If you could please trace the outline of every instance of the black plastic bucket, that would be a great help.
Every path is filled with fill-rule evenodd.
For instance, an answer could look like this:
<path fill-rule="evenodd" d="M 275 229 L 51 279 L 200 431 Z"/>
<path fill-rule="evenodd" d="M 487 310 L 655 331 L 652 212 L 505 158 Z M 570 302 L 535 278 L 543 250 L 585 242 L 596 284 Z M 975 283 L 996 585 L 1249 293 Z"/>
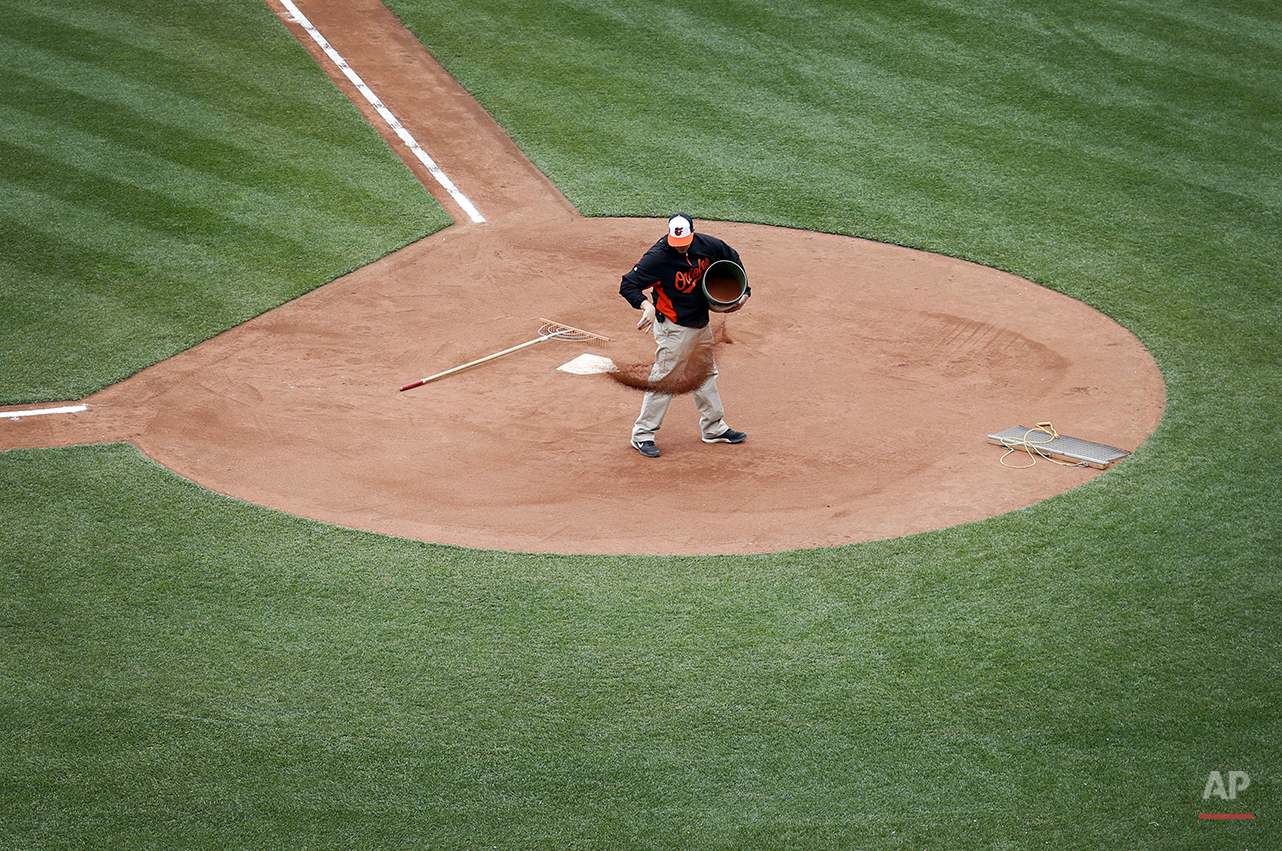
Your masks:
<path fill-rule="evenodd" d="M 716 312 L 726 312 L 734 308 L 742 302 L 746 296 L 747 290 L 746 274 L 740 265 L 730 260 L 715 260 L 705 272 L 700 283 L 701 290 L 709 306 L 709 310 Z"/>

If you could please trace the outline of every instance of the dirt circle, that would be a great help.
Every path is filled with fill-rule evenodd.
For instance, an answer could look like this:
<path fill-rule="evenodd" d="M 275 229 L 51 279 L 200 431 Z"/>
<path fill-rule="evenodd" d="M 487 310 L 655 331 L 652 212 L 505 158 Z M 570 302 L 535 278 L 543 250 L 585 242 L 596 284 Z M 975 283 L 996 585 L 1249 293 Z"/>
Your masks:
<path fill-rule="evenodd" d="M 1006 467 L 987 434 L 1048 420 L 1063 434 L 1133 450 L 1157 427 L 1165 395 L 1157 365 L 1135 337 L 1098 311 L 1020 278 L 959 260 L 845 237 L 733 223 L 704 224 L 740 251 L 753 293 L 743 311 L 713 318 L 727 422 L 750 435 L 743 445 L 703 444 L 692 400 L 678 396 L 658 437 L 663 457 L 645 460 L 628 443 L 641 395 L 600 375 L 573 375 L 556 368 L 586 351 L 625 364 L 652 360 L 653 340 L 634 329 L 637 315 L 617 293 L 618 278 L 662 232 L 662 220 L 566 218 L 555 242 L 520 222 L 448 229 L 85 400 L 90 409 L 73 417 L 32 419 L 4 427 L 11 446 L 25 433 L 37 444 L 127 439 L 160 463 L 216 491 L 325 522 L 429 541 L 501 550 L 627 554 L 731 554 L 830 546 L 939 528 L 1011 511 L 1084 483 L 1100 471 L 1041 463 L 1025 470 Z M 407 382 L 537 338 L 542 317 L 610 336 L 600 347 L 547 341 L 405 393 Z"/>

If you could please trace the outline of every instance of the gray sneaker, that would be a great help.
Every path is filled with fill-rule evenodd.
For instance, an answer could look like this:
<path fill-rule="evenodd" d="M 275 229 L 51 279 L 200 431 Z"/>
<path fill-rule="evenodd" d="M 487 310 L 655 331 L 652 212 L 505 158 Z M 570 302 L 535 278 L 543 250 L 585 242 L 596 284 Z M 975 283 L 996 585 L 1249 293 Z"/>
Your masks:
<path fill-rule="evenodd" d="M 747 437 L 746 433 L 732 429 L 728 429 L 720 435 L 712 438 L 706 437 L 702 438 L 703 442 L 711 444 L 714 443 L 728 443 L 735 444 L 742 443 Z"/>
<path fill-rule="evenodd" d="M 640 441 L 632 440 L 631 444 L 640 454 L 648 458 L 655 458 L 660 456 L 660 452 L 654 441 Z"/>

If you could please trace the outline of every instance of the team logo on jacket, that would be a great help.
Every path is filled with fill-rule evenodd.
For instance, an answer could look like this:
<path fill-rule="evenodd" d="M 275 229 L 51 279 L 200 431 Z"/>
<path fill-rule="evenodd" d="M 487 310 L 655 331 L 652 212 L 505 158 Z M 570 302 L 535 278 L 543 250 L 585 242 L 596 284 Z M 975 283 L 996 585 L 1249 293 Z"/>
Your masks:
<path fill-rule="evenodd" d="M 676 272 L 674 284 L 678 291 L 684 293 L 690 293 L 698 286 L 703 274 L 711 264 L 711 260 L 707 258 L 699 258 L 694 267 L 688 270 Z"/>

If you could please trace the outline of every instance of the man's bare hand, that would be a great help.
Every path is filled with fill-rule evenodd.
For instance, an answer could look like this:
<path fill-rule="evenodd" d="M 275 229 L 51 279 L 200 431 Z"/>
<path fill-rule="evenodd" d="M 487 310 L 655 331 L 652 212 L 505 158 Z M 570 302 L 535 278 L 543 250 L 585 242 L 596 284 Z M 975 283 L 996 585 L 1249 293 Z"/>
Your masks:
<path fill-rule="evenodd" d="M 637 325 L 638 331 L 646 331 L 654 324 L 656 312 L 653 303 L 646 301 L 643 306 L 642 311 L 642 315 Z"/>

